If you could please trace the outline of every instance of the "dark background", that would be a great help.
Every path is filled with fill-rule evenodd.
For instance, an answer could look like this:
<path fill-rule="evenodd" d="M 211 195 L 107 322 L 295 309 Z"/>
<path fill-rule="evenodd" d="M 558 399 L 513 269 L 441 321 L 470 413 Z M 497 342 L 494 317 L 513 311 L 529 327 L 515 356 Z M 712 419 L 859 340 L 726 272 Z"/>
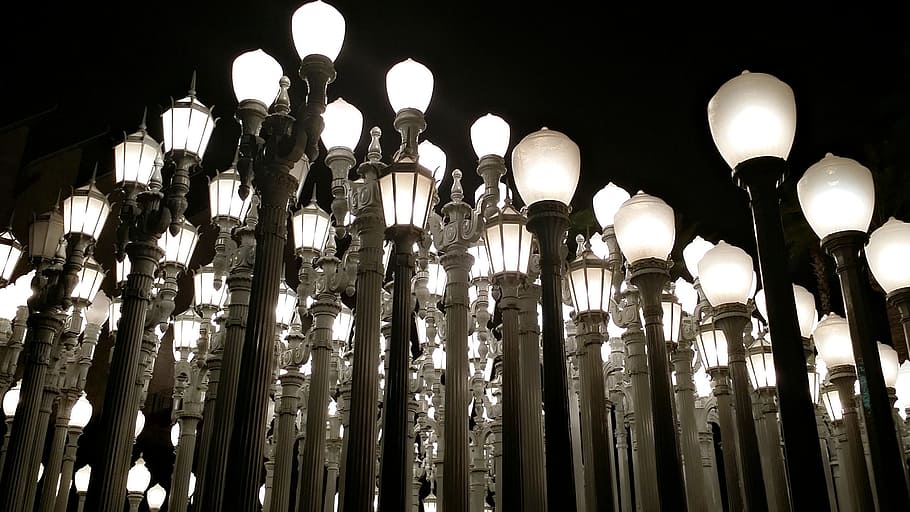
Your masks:
<path fill-rule="evenodd" d="M 721 84 L 744 70 L 772 73 L 795 89 L 798 115 L 797 133 L 790 159 L 791 173 L 781 190 L 792 280 L 815 292 L 820 313 L 843 310 L 833 267 L 799 210 L 793 185 L 805 169 L 829 152 L 859 160 L 874 172 L 877 198 L 873 230 L 891 216 L 910 221 L 907 170 L 910 163 L 910 41 L 897 13 L 872 5 L 866 11 L 819 9 L 806 15 L 770 4 L 736 4 L 736 9 L 668 11 L 654 4 L 637 11 L 597 3 L 334 1 L 348 22 L 345 44 L 336 62 L 337 80 L 329 87 L 329 101 L 341 96 L 364 112 L 364 133 L 355 155 L 364 159 L 369 126 L 381 126 L 386 155 L 398 147 L 384 81 L 387 69 L 408 56 L 428 66 L 435 75 L 435 90 L 427 114 L 427 138 L 447 151 L 449 169 L 462 168 L 468 192 L 480 184 L 468 130 L 476 118 L 490 111 L 512 124 L 512 147 L 527 134 L 543 126 L 562 131 L 581 146 L 581 180 L 573 202 L 573 234 L 598 231 L 590 212 L 592 195 L 611 180 L 633 193 L 640 189 L 667 201 L 678 214 L 674 275 L 686 275 L 680 251 L 697 234 L 716 243 L 721 238 L 756 255 L 747 198 L 734 184 L 710 137 L 705 112 L 707 102 Z M 184 96 L 194 70 L 198 73 L 197 94 L 220 119 L 190 193 L 189 219 L 199 226 L 209 223 L 206 179 L 230 165 L 238 132 L 230 73 L 233 57 L 244 51 L 261 47 L 279 60 L 292 80 L 291 99 L 298 106 L 305 94 L 290 31 L 290 15 L 303 2 L 157 2 L 146 4 L 24 3 L 4 11 L 0 124 L 0 222 L 15 212 L 12 228 L 22 242 L 32 215 L 50 209 L 59 191 L 87 182 L 97 164 L 99 188 L 108 193 L 113 187 L 112 146 L 136 128 L 146 107 L 149 113 L 149 133 L 161 140 L 160 115 L 173 99 Z M 155 480 L 168 480 L 172 458 L 167 439 L 173 368 L 169 334 L 163 342 L 149 396 L 151 413 L 136 450 L 144 451 Z M 892 344 L 906 357 L 906 348 L 897 323 L 878 290 L 870 307 L 877 319 L 875 338 Z M 320 160 L 313 165 L 303 196 L 314 186 L 325 209 L 330 204 L 329 171 Z M 103 400 L 106 358 L 97 358 L 90 373 L 87 393 L 99 409 Z M 113 270 L 113 219 L 98 242 L 97 260 Z M 205 227 L 193 265 L 211 261 L 215 231 Z M 92 458 L 95 439 L 91 423 L 82 439 L 77 467 Z M 186 290 L 178 298 L 177 313 L 190 304 Z M 447 177 L 440 188 L 445 202 L 452 179 Z M 111 342 L 103 335 L 98 354 L 105 354 Z M 115 283 L 109 276 L 104 285 L 109 292 Z"/>

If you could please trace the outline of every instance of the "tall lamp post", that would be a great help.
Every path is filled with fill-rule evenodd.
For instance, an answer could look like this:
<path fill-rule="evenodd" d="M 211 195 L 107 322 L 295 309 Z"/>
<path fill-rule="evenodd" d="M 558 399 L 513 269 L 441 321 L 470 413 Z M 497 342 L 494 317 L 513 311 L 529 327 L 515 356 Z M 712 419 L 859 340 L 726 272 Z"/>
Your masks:
<path fill-rule="evenodd" d="M 867 434 L 874 482 L 880 507 L 884 510 L 910 510 L 910 492 L 903 477 L 904 462 L 900 453 L 892 412 L 882 373 L 881 361 L 871 330 L 872 324 L 868 309 L 869 283 L 864 275 L 863 246 L 868 238 L 867 233 L 874 209 L 874 186 L 871 171 L 854 160 L 829 154 L 808 169 L 797 184 L 799 201 L 808 222 L 821 240 L 821 245 L 834 259 L 842 291 L 857 375 L 862 396 L 863 418 Z"/>
<path fill-rule="evenodd" d="M 92 416 L 92 406 L 83 393 L 74 403 L 69 417 L 65 450 L 62 462 L 54 511 L 59 512 L 66 512 L 70 487 L 77 453 L 78 440 Z"/>
<path fill-rule="evenodd" d="M 410 479 L 406 477 L 410 448 L 407 443 L 408 413 L 407 409 L 412 305 L 411 290 L 415 264 L 412 246 L 424 233 L 431 208 L 434 191 L 434 180 L 430 171 L 418 163 L 417 138 L 426 126 L 424 115 L 432 94 L 433 86 L 433 74 L 421 63 L 408 59 L 393 66 L 387 74 L 388 97 L 396 116 L 394 125 L 401 135 L 402 144 L 387 172 L 378 179 L 386 228 L 386 238 L 393 242 L 392 264 L 395 278 L 392 301 L 392 321 L 389 354 L 389 370 L 386 375 L 385 398 L 383 403 L 382 464 L 380 475 L 379 511 L 384 512 L 404 511 L 408 500 Z"/>
<path fill-rule="evenodd" d="M 562 287 L 563 263 L 561 251 L 568 226 L 569 205 L 578 183 L 580 171 L 580 153 L 578 145 L 561 132 L 544 128 L 525 136 L 512 151 L 513 174 L 518 192 L 528 206 L 528 230 L 537 236 L 540 253 L 541 302 L 543 310 L 541 335 L 543 348 L 545 432 L 547 502 L 550 509 L 575 509 L 576 503 L 568 406 L 567 372 L 565 352 Z"/>
<path fill-rule="evenodd" d="M 795 340 L 800 337 L 794 298 L 787 274 L 787 251 L 783 233 L 777 188 L 787 171 L 786 158 L 789 154 L 795 133 L 796 109 L 793 91 L 787 84 L 768 74 L 745 72 L 722 85 L 707 106 L 708 120 L 713 139 L 722 157 L 733 171 L 734 181 L 748 192 L 753 216 L 763 288 L 768 300 L 769 326 L 775 337 L 782 340 Z M 805 355 L 801 345 L 794 343 L 777 343 L 772 345 L 779 395 L 780 411 L 793 509 L 828 510 L 827 504 L 819 502 L 817 498 L 826 492 L 826 487 L 812 401 L 810 397 Z"/>
<path fill-rule="evenodd" d="M 660 504 L 664 509 L 686 510 L 687 505 L 681 471 L 673 407 L 673 399 L 663 321 L 662 291 L 669 278 L 669 265 L 668 256 L 672 249 L 675 238 L 675 223 L 673 209 L 659 198 L 639 192 L 624 203 L 615 215 L 614 227 L 618 244 L 629 263 L 630 281 L 639 291 L 647 345 L 647 358 L 650 376 L 651 405 L 653 412 L 654 441 L 656 457 L 657 479 L 661 483 Z M 643 439 L 638 442 L 649 442 Z"/>

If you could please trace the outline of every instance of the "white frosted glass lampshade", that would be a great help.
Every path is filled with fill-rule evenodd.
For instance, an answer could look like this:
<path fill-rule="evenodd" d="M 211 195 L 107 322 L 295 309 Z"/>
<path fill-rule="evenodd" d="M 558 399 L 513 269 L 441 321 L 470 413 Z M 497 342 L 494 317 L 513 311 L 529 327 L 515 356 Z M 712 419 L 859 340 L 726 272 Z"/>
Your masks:
<path fill-rule="evenodd" d="M 259 501 L 261 506 L 264 506 L 264 504 L 266 489 L 265 484 L 262 484 L 259 489 L 258 495 Z"/>
<path fill-rule="evenodd" d="M 683 258 L 687 268 L 692 277 L 697 279 L 699 276 L 698 265 L 705 253 L 714 247 L 714 244 L 697 235 L 683 250 Z"/>
<path fill-rule="evenodd" d="M 594 194 L 592 201 L 593 205 L 594 213 L 599 224 L 604 229 L 614 224 L 615 215 L 624 202 L 631 198 L 630 194 L 624 189 L 610 182 L 603 188 Z"/>
<path fill-rule="evenodd" d="M 90 303 L 99 291 L 106 272 L 93 257 L 87 257 L 82 269 L 77 276 L 79 280 L 72 292 L 71 296 L 75 299 L 80 299 Z"/>
<path fill-rule="evenodd" d="M 805 338 L 809 338 L 818 320 L 818 316 L 816 308 L 814 295 L 805 288 L 799 285 L 794 284 L 793 286 L 798 320 L 801 336 Z"/>
<path fill-rule="evenodd" d="M 16 382 L 16 385 L 9 389 L 3 397 L 2 406 L 4 414 L 7 418 L 11 418 L 15 416 L 16 410 L 19 402 L 21 390 L 21 384 Z"/>
<path fill-rule="evenodd" d="M 100 235 L 110 211 L 110 206 L 105 195 L 98 190 L 93 182 L 73 191 L 72 195 L 63 202 L 64 234 L 81 233 L 97 241 Z"/>
<path fill-rule="evenodd" d="M 174 423 L 169 431 L 170 439 L 172 446 L 176 448 L 178 446 L 180 438 L 180 427 L 179 423 Z"/>
<path fill-rule="evenodd" d="M 746 365 L 753 388 L 758 389 L 776 387 L 776 376 L 773 357 L 770 346 L 767 342 L 758 341 L 749 351 L 746 360 Z"/>
<path fill-rule="evenodd" d="M 570 203 L 577 187 L 580 174 L 580 150 L 577 144 L 564 134 L 555 130 L 550 130 L 545 127 L 526 136 L 512 150 L 512 165 L 515 185 L 523 201 L 528 205 L 547 200 L 557 201 L 566 205 Z"/>
<path fill-rule="evenodd" d="M 60 241 L 63 237 L 65 230 L 63 216 L 57 208 L 36 217 L 29 227 L 28 250 L 28 255 L 30 259 L 53 260 Z"/>
<path fill-rule="evenodd" d="M 500 181 L 497 184 L 499 199 L 496 207 L 500 209 L 505 205 L 506 196 L 508 195 L 508 188 L 506 184 Z M 486 191 L 486 188 L 484 184 L 480 184 L 475 191 L 474 197 L 476 206 L 481 199 L 482 199 Z"/>
<path fill-rule="evenodd" d="M 698 367 L 700 368 L 693 373 L 693 378 L 697 396 L 702 398 L 712 396 L 712 389 L 709 376 L 703 367 Z"/>
<path fill-rule="evenodd" d="M 134 438 L 138 437 L 141 433 L 144 428 L 145 422 L 145 417 L 144 413 L 140 409 L 137 414 L 136 422 L 134 432 Z"/>
<path fill-rule="evenodd" d="M 427 288 L 430 294 L 440 297 L 444 296 L 447 280 L 447 275 L 445 270 L 441 264 L 434 262 L 430 262 L 427 266 L 427 271 L 428 277 L 427 284 Z"/>
<path fill-rule="evenodd" d="M 786 159 L 790 152 L 795 134 L 796 122 L 796 106 L 793 90 L 786 84 L 770 74 L 745 72 L 723 84 L 708 103 L 707 114 L 710 129 L 714 142 L 726 163 L 733 169 L 743 162 L 757 157 L 768 156 Z"/>
<path fill-rule="evenodd" d="M 384 217 L 387 228 L 395 226 L 408 226 L 423 229 L 426 224 L 432 204 L 431 200 L 434 193 L 434 179 L 431 173 L 421 166 L 393 167 L 393 171 L 381 177 L 379 181 Z"/>
<path fill-rule="evenodd" d="M 897 383 L 899 369 L 900 369 L 898 352 L 894 349 L 895 348 L 877 341 L 877 346 L 882 367 L 882 371 L 886 387 L 895 388 Z"/>
<path fill-rule="evenodd" d="M 333 324 L 333 340 L 338 341 L 346 342 L 349 338 L 352 330 L 354 317 L 351 309 L 346 306 L 342 305 L 340 310 Z"/>
<path fill-rule="evenodd" d="M 514 273 L 527 274 L 531 250 L 532 235 L 526 228 L 526 218 L 510 205 L 506 205 L 500 212 L 488 221 L 484 233 L 485 245 L 487 249 L 490 265 L 490 270 L 493 275 L 507 273 Z"/>
<path fill-rule="evenodd" d="M 121 315 L 121 311 L 122 299 L 118 297 L 114 297 L 111 301 L 109 309 L 108 321 L 109 331 L 112 333 L 116 332 L 118 329 L 119 320 Z"/>
<path fill-rule="evenodd" d="M 216 289 L 214 285 L 215 279 L 215 268 L 211 265 L 207 265 L 198 269 L 194 274 L 194 303 L 198 306 L 209 306 L 217 308 L 223 307 L 227 294 L 226 287 L 222 286 Z"/>
<path fill-rule="evenodd" d="M 673 209 L 661 199 L 643 192 L 639 192 L 624 203 L 615 214 L 614 227 L 618 245 L 630 264 L 644 259 L 653 258 L 665 260 L 671 252 L 675 238 L 675 218 Z"/>
<path fill-rule="evenodd" d="M 363 115 L 357 108 L 342 98 L 339 98 L 327 105 L 323 117 L 325 125 L 320 137 L 328 150 L 336 147 L 342 147 L 353 151 L 361 137 L 363 126 Z"/>
<path fill-rule="evenodd" d="M 201 320 L 192 309 L 188 309 L 181 314 L 175 317 L 173 324 L 174 333 L 173 334 L 173 347 L 175 351 L 175 359 L 179 359 L 178 349 L 184 349 L 195 350 L 200 334 Z"/>
<path fill-rule="evenodd" d="M 123 261 L 116 261 L 115 265 L 116 269 L 116 279 L 117 283 L 126 283 L 126 282 L 131 271 L 131 263 L 129 257 L 124 257 Z"/>
<path fill-rule="evenodd" d="M 900 401 L 906 404 L 910 404 L 910 360 L 906 360 L 899 366 L 898 376 L 895 385 L 895 390 Z"/>
<path fill-rule="evenodd" d="M 834 313 L 829 313 L 820 320 L 813 331 L 813 337 L 818 353 L 825 361 L 829 368 L 847 365 L 851 366 L 855 365 L 851 339 L 847 320 Z"/>
<path fill-rule="evenodd" d="M 196 479 L 196 475 L 192 472 L 190 472 L 188 479 L 188 497 L 192 497 L 195 491 Z"/>
<path fill-rule="evenodd" d="M 86 309 L 85 314 L 86 319 L 89 324 L 101 326 L 107 321 L 110 311 L 111 299 L 107 296 L 103 290 L 99 290 L 95 295 L 90 306 Z"/>
<path fill-rule="evenodd" d="M 140 493 L 144 493 L 150 482 L 151 476 L 149 471 L 146 467 L 143 459 L 140 457 L 134 464 L 128 473 L 126 486 L 128 492 Z"/>
<path fill-rule="evenodd" d="M 428 140 L 424 140 L 418 145 L 419 163 L 432 172 L 437 187 L 445 176 L 447 159 L 445 152 L 440 148 Z"/>
<path fill-rule="evenodd" d="M 214 218 L 228 218 L 238 223 L 244 218 L 250 206 L 252 195 L 248 195 L 245 200 L 240 198 L 239 191 L 241 180 L 239 173 L 233 166 L 216 175 L 209 184 L 210 215 Z"/>
<path fill-rule="evenodd" d="M 675 343 L 679 341 L 679 335 L 681 327 L 682 313 L 682 305 L 674 299 L 672 295 L 664 294 L 661 300 L 661 305 L 663 314 L 662 319 L 665 341 L 668 343 Z"/>
<path fill-rule="evenodd" d="M 166 490 L 159 484 L 157 484 L 146 491 L 146 499 L 151 510 L 159 510 L 163 505 L 167 495 Z"/>
<path fill-rule="evenodd" d="M 733 303 L 746 304 L 749 298 L 750 291 L 753 281 L 753 261 L 751 256 L 743 250 L 721 240 L 716 246 L 706 252 L 698 264 L 698 272 L 700 284 L 707 299 L 714 306 Z"/>
<path fill-rule="evenodd" d="M 235 58 L 232 65 L 232 78 L 233 90 L 237 101 L 252 100 L 258 101 L 267 106 L 271 105 L 279 92 L 279 81 L 284 74 L 281 66 L 278 61 L 261 49 L 243 52 Z"/>
<path fill-rule="evenodd" d="M 71 411 L 69 422 L 69 426 L 72 427 L 84 428 L 88 423 L 92 416 L 93 409 L 91 404 L 86 397 L 85 393 L 82 393 L 79 398 L 74 404 Z"/>
<path fill-rule="evenodd" d="M 198 241 L 198 235 L 197 228 L 187 221 L 184 221 L 178 231 L 177 235 L 171 235 L 170 230 L 166 230 L 163 235 L 159 238 L 158 245 L 165 253 L 163 261 L 166 263 L 172 263 L 186 268 L 192 256 Z"/>
<path fill-rule="evenodd" d="M 490 277 L 490 265 L 489 256 L 486 250 L 484 240 L 481 236 L 475 244 L 468 248 L 467 252 L 473 257 L 473 261 L 469 275 L 471 280 Z"/>
<path fill-rule="evenodd" d="M 441 347 L 436 347 L 433 352 L 432 357 L 433 364 L 435 369 L 446 370 L 446 354 L 445 350 Z"/>
<path fill-rule="evenodd" d="M 296 311 L 297 301 L 297 293 L 291 288 L 282 280 L 279 285 L 279 292 L 276 307 L 276 323 L 285 326 L 290 325 Z"/>
<path fill-rule="evenodd" d="M 396 113 L 408 108 L 412 108 L 425 113 L 432 96 L 434 84 L 433 74 L 426 66 L 409 58 L 396 64 L 387 72 L 386 79 L 387 94 L 392 108 Z"/>
<path fill-rule="evenodd" d="M 293 233 L 295 246 L 298 251 L 302 251 L 322 253 L 325 248 L 331 225 L 331 216 L 320 208 L 315 200 L 306 206 L 295 212 L 292 218 Z"/>
<path fill-rule="evenodd" d="M 876 280 L 885 292 L 889 294 L 901 288 L 910 287 L 910 233 L 910 224 L 895 219 L 891 217 L 887 222 L 872 232 L 866 246 L 865 251 L 870 269 Z"/>
<path fill-rule="evenodd" d="M 596 256 L 602 259 L 608 259 L 610 253 L 610 249 L 606 242 L 604 242 L 602 233 L 596 232 L 587 240 L 591 250 Z"/>
<path fill-rule="evenodd" d="M 478 118 L 472 125 L 470 129 L 470 135 L 473 148 L 478 158 L 481 158 L 487 155 L 496 155 L 504 158 L 506 153 L 510 139 L 510 126 L 502 117 L 489 113 Z"/>
<path fill-rule="evenodd" d="M 722 330 L 714 325 L 712 319 L 708 318 L 700 327 L 696 339 L 697 343 L 697 347 L 702 363 L 706 369 L 723 368 L 728 366 L 729 357 L 727 340 Z"/>
<path fill-rule="evenodd" d="M 847 231 L 867 232 L 871 221 L 874 205 L 874 185 L 871 171 L 853 159 L 838 157 L 828 153 L 824 158 L 807 169 L 797 184 L 797 193 L 801 208 L 808 222 L 817 235 L 822 239 L 832 234 Z"/>
<path fill-rule="evenodd" d="M 77 493 L 86 493 L 89 485 L 91 473 L 91 468 L 89 465 L 85 465 L 75 472 L 74 477 L 74 485 L 76 489 Z"/>
<path fill-rule="evenodd" d="M 697 291 L 693 285 L 681 277 L 679 277 L 674 283 L 674 292 L 679 300 L 682 307 L 682 310 L 691 315 L 694 311 L 699 299 Z"/>
<path fill-rule="evenodd" d="M 17 300 L 17 288 L 15 284 L 10 284 L 5 287 L 0 289 L 0 318 L 6 319 L 12 321 L 15 317 L 18 311 L 19 303 Z"/>
<path fill-rule="evenodd" d="M 579 314 L 594 312 L 608 313 L 611 299 L 612 273 L 604 260 L 598 257 L 591 250 L 586 250 L 576 259 L 569 264 L 568 271 L 569 282 L 575 311 Z"/>
<path fill-rule="evenodd" d="M 163 134 L 163 142 L 166 152 L 181 151 L 200 157 L 204 154 L 214 127 L 215 121 L 209 108 L 202 104 L 193 94 L 173 103 L 172 107 L 162 114 Z"/>
<path fill-rule="evenodd" d="M 340 52 L 344 41 L 345 31 L 345 19 L 336 8 L 319 0 L 304 4 L 295 11 L 291 19 L 293 41 L 299 57 L 303 59 L 310 55 L 323 55 L 334 61 Z"/>
<path fill-rule="evenodd" d="M 114 147 L 114 156 L 115 178 L 117 184 L 132 183 L 146 186 L 149 182 L 156 162 L 160 155 L 160 144 L 149 136 L 143 127 L 138 131 L 126 136 L 124 140 Z"/>

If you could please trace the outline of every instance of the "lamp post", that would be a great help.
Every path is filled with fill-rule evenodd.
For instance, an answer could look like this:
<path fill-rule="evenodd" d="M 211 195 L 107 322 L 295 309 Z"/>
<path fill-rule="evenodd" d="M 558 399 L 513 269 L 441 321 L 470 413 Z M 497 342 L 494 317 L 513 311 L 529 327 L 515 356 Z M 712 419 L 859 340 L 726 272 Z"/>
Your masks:
<path fill-rule="evenodd" d="M 805 171 L 796 186 L 801 207 L 810 225 L 822 241 L 822 246 L 834 259 L 841 286 L 862 398 L 863 416 L 869 444 L 872 472 L 876 475 L 874 483 L 881 508 L 902 510 L 910 508 L 910 491 L 902 477 L 905 464 L 901 457 L 891 409 L 883 379 L 878 350 L 871 336 L 871 322 L 868 309 L 869 284 L 863 275 L 864 263 L 861 252 L 865 242 L 874 207 L 874 186 L 871 171 L 854 160 L 829 154 Z"/>
<path fill-rule="evenodd" d="M 854 397 L 854 387 L 856 380 L 854 356 L 851 347 L 851 336 L 847 321 L 835 314 L 829 314 L 821 319 L 815 329 L 813 335 L 819 355 L 827 364 L 829 381 L 836 388 L 842 412 L 842 418 L 846 431 L 847 444 L 846 471 L 850 488 L 849 499 L 853 502 L 854 510 L 871 510 L 875 508 L 863 447 L 863 439 L 861 435 Z M 887 497 L 879 498 L 887 503 Z M 904 485 L 901 477 L 900 485 Z"/>
<path fill-rule="evenodd" d="M 580 172 L 580 154 L 578 146 L 565 135 L 557 131 L 544 128 L 525 136 L 512 151 L 513 172 L 517 189 L 528 207 L 528 230 L 537 236 L 540 252 L 540 272 L 543 314 L 542 323 L 542 337 L 544 372 L 545 448 L 548 455 L 546 467 L 547 502 L 550 509 L 566 508 L 574 509 L 576 504 L 568 406 L 567 376 L 562 311 L 562 257 L 560 252 L 568 226 L 568 207 L 577 186 Z"/>
<path fill-rule="evenodd" d="M 899 311 L 905 338 L 905 342 L 910 348 L 910 277 L 903 263 L 910 254 L 910 224 L 903 222 L 891 217 L 887 222 L 872 232 L 865 249 L 869 267 L 875 279 L 887 295 L 887 300 Z"/>
<path fill-rule="evenodd" d="M 168 492 L 159 484 L 157 484 L 146 491 L 146 499 L 150 512 L 158 512 L 165 501 Z"/>
<path fill-rule="evenodd" d="M 745 72 L 723 84 L 710 101 L 707 110 L 710 129 L 719 152 L 733 171 L 734 181 L 748 192 L 753 216 L 763 288 L 767 297 L 770 329 L 779 340 L 795 340 L 800 336 L 793 295 L 787 276 L 787 253 L 781 223 L 780 207 L 776 189 L 786 173 L 786 158 L 790 152 L 795 132 L 795 103 L 792 88 L 769 74 Z M 793 508 L 797 510 L 810 509 L 827 510 L 826 504 L 818 502 L 817 497 L 825 494 L 825 482 L 806 370 L 806 358 L 801 346 L 793 343 L 777 343 L 772 346 L 775 362 L 781 419 Z"/>
<path fill-rule="evenodd" d="M 66 512 L 68 503 L 70 483 L 73 478 L 74 465 L 76 460 L 76 453 L 78 445 L 78 440 L 92 415 L 92 406 L 83 393 L 74 404 L 69 417 L 65 450 L 63 456 L 56 497 L 56 503 L 53 509 L 57 512 Z"/>
<path fill-rule="evenodd" d="M 89 465 L 85 465 L 76 472 L 74 476 L 74 486 L 76 489 L 78 501 L 77 506 L 77 512 L 83 512 L 84 507 L 89 485 L 91 472 L 91 468 Z"/>
<path fill-rule="evenodd" d="M 755 427 L 743 339 L 743 329 L 750 324 L 748 306 L 749 294 L 753 284 L 752 267 L 752 258 L 742 249 L 720 241 L 717 245 L 706 252 L 698 263 L 698 274 L 701 288 L 712 307 L 713 322 L 723 330 L 727 345 L 729 369 L 733 381 L 734 395 L 733 406 L 736 416 L 737 438 L 747 507 L 751 510 L 763 510 L 768 507 Z"/>
<path fill-rule="evenodd" d="M 297 164 L 305 172 L 318 155 L 318 142 L 323 123 L 322 115 L 326 107 L 326 88 L 335 78 L 334 59 L 340 51 L 344 36 L 344 19 L 335 8 L 321 1 L 305 3 L 294 13 L 291 24 L 296 48 L 301 60 L 300 75 L 308 87 L 307 99 L 295 117 L 290 115 L 290 102 L 287 91 L 291 81 L 282 76 L 278 95 L 267 116 L 261 102 L 242 97 L 238 111 L 243 129 L 239 149 L 238 169 L 242 179 L 240 194 L 244 198 L 251 178 L 260 198 L 259 223 L 257 227 L 256 250 L 249 304 L 248 324 L 244 338 L 241 370 L 238 382 L 238 403 L 247 405 L 234 411 L 229 457 L 240 462 L 228 466 L 223 501 L 239 508 L 252 509 L 256 506 L 262 462 L 262 437 L 266 419 L 267 392 L 273 371 L 275 316 L 274 299 L 277 295 L 283 267 L 283 258 L 287 235 L 287 205 L 304 177 L 293 174 Z M 210 502 L 207 506 L 222 504 Z"/>
<path fill-rule="evenodd" d="M 658 198 L 639 192 L 620 206 L 614 219 L 616 236 L 619 246 L 629 263 L 629 280 L 639 290 L 647 347 L 647 358 L 650 375 L 651 406 L 653 410 L 653 422 L 657 477 L 662 486 L 659 498 L 662 507 L 678 510 L 686 510 L 686 502 L 677 444 L 676 428 L 673 415 L 673 400 L 663 322 L 662 290 L 669 277 L 669 267 L 668 256 L 672 248 L 675 237 L 675 224 L 672 208 Z"/>
<path fill-rule="evenodd" d="M 176 446 L 176 457 L 171 479 L 168 510 L 176 512 L 185 512 L 188 504 L 189 492 L 188 486 L 196 445 L 196 427 L 201 419 L 205 388 L 206 369 L 204 362 L 207 349 L 207 340 L 203 338 L 202 343 L 198 343 L 202 323 L 197 315 L 190 309 L 177 316 L 173 324 L 173 339 L 175 362 L 174 409 L 173 413 L 176 418 L 179 430 L 179 440 Z M 193 359 L 189 360 L 192 353 Z"/>
<path fill-rule="evenodd" d="M 608 453 L 612 449 L 608 438 L 606 424 L 609 420 L 605 408 L 603 365 L 601 354 L 602 338 L 599 327 L 607 322 L 613 281 L 612 272 L 605 261 L 594 255 L 589 244 L 585 244 L 583 252 L 568 265 L 568 275 L 575 311 L 578 330 L 576 341 L 581 362 L 580 372 L 587 413 L 582 416 L 589 424 L 585 431 L 591 437 L 584 442 L 589 446 L 585 451 L 585 471 L 587 486 L 586 506 L 593 510 L 606 510 L 613 506 L 612 486 L 613 474 Z"/>
<path fill-rule="evenodd" d="M 28 312 L 27 300 L 32 295 L 31 282 L 35 275 L 35 270 L 31 270 L 28 274 L 21 276 L 12 284 L 0 289 L 0 342 L 0 392 L 6 392 L 13 381 L 15 376 L 26 331 Z M 2 471 L 2 461 L 0 461 L 0 471 Z"/>
<path fill-rule="evenodd" d="M 129 471 L 127 475 L 126 487 L 127 497 L 130 512 L 138 512 L 140 503 L 143 499 L 151 478 L 149 470 L 147 469 L 141 456 Z"/>

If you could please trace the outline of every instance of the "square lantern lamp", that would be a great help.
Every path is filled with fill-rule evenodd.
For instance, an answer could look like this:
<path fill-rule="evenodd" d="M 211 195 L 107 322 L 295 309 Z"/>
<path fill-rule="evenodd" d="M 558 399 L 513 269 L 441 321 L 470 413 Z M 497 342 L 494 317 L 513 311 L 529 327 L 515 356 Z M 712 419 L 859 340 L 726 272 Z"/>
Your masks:
<path fill-rule="evenodd" d="M 756 339 L 748 349 L 746 360 L 747 367 L 751 382 L 754 389 L 772 388 L 776 388 L 776 376 L 773 357 L 772 353 L 770 336 L 767 334 Z M 810 378 L 810 387 L 812 383 Z"/>
<path fill-rule="evenodd" d="M 252 195 L 248 195 L 246 199 L 242 199 L 239 194 L 239 189 L 242 182 L 238 172 L 233 166 L 216 175 L 209 183 L 209 196 L 211 217 L 215 220 L 222 219 L 227 219 L 236 225 L 244 219 L 251 203 Z"/>
<path fill-rule="evenodd" d="M 78 282 L 72 292 L 71 297 L 75 300 L 87 305 L 93 301 L 100 288 L 106 272 L 94 258 L 88 257 L 78 275 Z"/>
<path fill-rule="evenodd" d="M 495 215 L 487 221 L 484 233 L 484 239 L 490 265 L 490 271 L 493 276 L 500 276 L 509 274 L 520 275 L 527 275 L 531 251 L 532 235 L 527 229 L 527 218 L 511 206 L 508 200 L 506 205 Z"/>
<path fill-rule="evenodd" d="M 227 294 L 227 289 L 223 286 L 216 289 L 214 285 L 216 275 L 214 267 L 210 265 L 207 265 L 198 269 L 194 274 L 194 297 L 196 306 L 200 308 L 212 308 L 216 310 L 222 308 L 224 305 Z"/>
<path fill-rule="evenodd" d="M 215 122 L 210 110 L 196 98 L 193 84 L 189 92 L 188 96 L 172 103 L 172 107 L 162 114 L 163 134 L 163 145 L 165 150 L 172 155 L 186 154 L 200 159 L 204 153 L 211 136 Z"/>
<path fill-rule="evenodd" d="M 843 418 L 843 406 L 838 391 L 832 385 L 821 389 L 821 400 L 829 417 L 833 421 L 841 421 Z"/>
<path fill-rule="evenodd" d="M 97 241 L 104 227 L 107 218 L 110 212 L 110 206 L 105 195 L 97 189 L 93 181 L 87 185 L 76 189 L 63 203 L 63 216 L 64 234 L 85 236 L 93 241 Z"/>
<path fill-rule="evenodd" d="M 297 293 L 282 280 L 279 284 L 279 289 L 276 306 L 276 323 L 286 329 L 292 322 L 294 315 L 297 311 Z"/>
<path fill-rule="evenodd" d="M 597 313 L 604 315 L 609 314 L 611 295 L 612 273 L 607 262 L 593 253 L 591 249 L 587 247 L 579 257 L 569 263 L 568 270 L 570 288 L 576 313 L 582 315 L 589 313 Z"/>
<path fill-rule="evenodd" d="M 331 224 L 331 216 L 321 209 L 314 199 L 309 204 L 295 212 L 292 218 L 292 223 L 294 242 L 297 252 L 302 255 L 307 254 L 314 258 L 323 252 L 329 235 Z"/>
<path fill-rule="evenodd" d="M 389 167 L 390 171 L 379 179 L 380 190 L 385 222 L 387 229 L 415 229 L 421 231 L 425 228 L 432 205 L 432 198 L 435 193 L 435 182 L 433 176 L 429 170 L 417 163 L 398 162 Z"/>
<path fill-rule="evenodd" d="M 728 356 L 727 341 L 722 329 L 714 325 L 713 318 L 710 317 L 705 319 L 700 326 L 696 339 L 698 351 L 700 355 L 703 366 L 708 370 L 728 367 Z"/>
<path fill-rule="evenodd" d="M 181 360 L 192 351 L 196 349 L 198 340 L 200 336 L 201 320 L 191 308 L 178 315 L 174 320 L 173 327 L 173 345 L 175 362 Z"/>
<path fill-rule="evenodd" d="M 333 340 L 335 341 L 347 343 L 350 337 L 353 326 L 354 318 L 352 310 L 343 304 L 338 314 L 336 316 L 333 325 Z"/>
<path fill-rule="evenodd" d="M 120 187 L 145 188 L 149 183 L 155 168 L 156 163 L 160 157 L 160 144 L 147 134 L 144 119 L 138 131 L 125 136 L 123 141 L 114 147 L 115 180 Z"/>
<path fill-rule="evenodd" d="M 29 259 L 34 262 L 51 261 L 55 256 L 60 241 L 63 237 L 64 233 L 64 219 L 58 207 L 56 207 L 51 210 L 35 217 L 29 228 L 28 253 Z"/>
<path fill-rule="evenodd" d="M 159 238 L 158 245 L 164 252 L 164 257 L 163 262 L 167 264 L 173 264 L 183 269 L 187 268 L 194 252 L 198 239 L 198 233 L 197 228 L 187 221 L 185 219 L 175 236 L 168 230 Z"/>
<path fill-rule="evenodd" d="M 23 252 L 23 248 L 11 231 L 12 230 L 8 229 L 0 233 L 0 286 L 6 286 L 9 282 Z"/>

